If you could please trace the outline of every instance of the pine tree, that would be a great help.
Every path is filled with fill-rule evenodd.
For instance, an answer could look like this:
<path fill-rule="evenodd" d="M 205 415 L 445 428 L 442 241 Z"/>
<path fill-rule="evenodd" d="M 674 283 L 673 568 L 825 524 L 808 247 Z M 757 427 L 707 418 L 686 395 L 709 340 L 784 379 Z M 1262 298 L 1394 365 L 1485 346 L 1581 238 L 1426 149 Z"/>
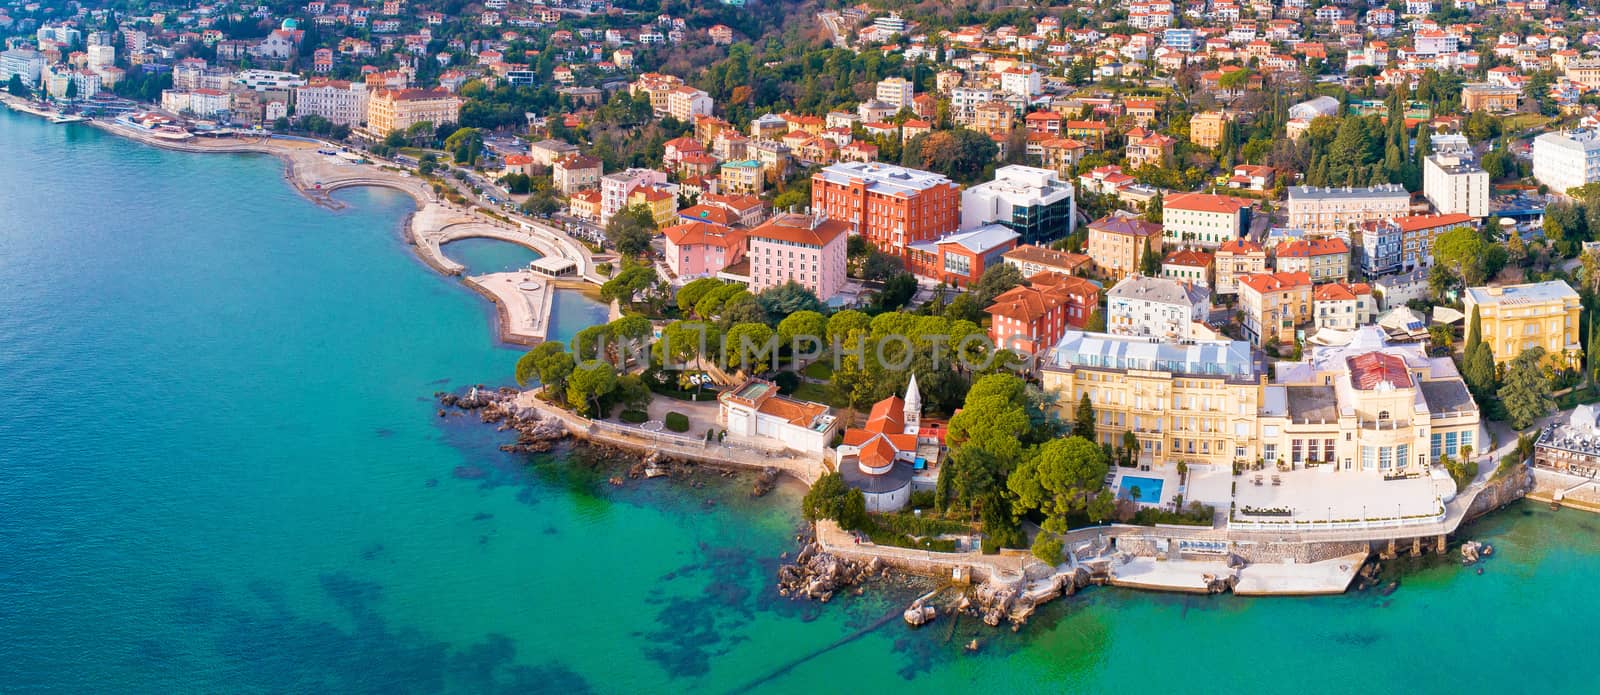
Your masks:
<path fill-rule="evenodd" d="M 1540 364 L 1545 352 L 1541 347 L 1535 347 L 1523 351 L 1508 366 L 1504 385 L 1497 391 L 1513 427 L 1520 430 L 1529 427 L 1539 418 L 1554 410 L 1556 403 L 1549 395 L 1551 386 Z"/>

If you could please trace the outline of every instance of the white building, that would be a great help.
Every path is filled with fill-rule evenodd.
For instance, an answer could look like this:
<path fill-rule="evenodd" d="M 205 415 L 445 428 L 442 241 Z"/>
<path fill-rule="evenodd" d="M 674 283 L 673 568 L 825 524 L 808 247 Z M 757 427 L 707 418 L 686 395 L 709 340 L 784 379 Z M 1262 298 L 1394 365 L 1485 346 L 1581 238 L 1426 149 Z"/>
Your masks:
<path fill-rule="evenodd" d="M 66 99 L 71 91 L 72 98 L 85 99 L 95 96 L 103 85 L 99 75 L 85 70 L 74 70 L 61 65 L 46 71 L 42 74 L 46 91 L 53 99 Z"/>
<path fill-rule="evenodd" d="M 729 437 L 748 440 L 767 440 L 791 450 L 807 454 L 823 454 L 838 430 L 838 422 L 826 405 L 793 399 L 780 395 L 774 383 L 758 379 L 750 379 L 740 386 L 719 394 L 719 420 L 726 429 Z"/>
<path fill-rule="evenodd" d="M 1424 165 L 1424 194 L 1437 212 L 1446 214 L 1461 213 L 1477 218 L 1487 217 L 1489 213 L 1489 175 L 1477 163 L 1464 135 L 1437 135 L 1432 140 L 1435 153 L 1426 159 Z"/>
<path fill-rule="evenodd" d="M 713 99 L 708 93 L 688 86 L 682 86 L 673 90 L 668 94 L 666 104 L 667 113 L 679 121 L 685 123 L 693 123 L 695 116 L 706 115 L 711 115 L 713 108 Z"/>
<path fill-rule="evenodd" d="M 233 83 L 245 89 L 260 92 L 272 90 L 281 90 L 285 91 L 306 85 L 308 81 L 294 73 L 257 69 L 241 70 L 233 76 Z"/>
<path fill-rule="evenodd" d="M 89 68 L 96 71 L 115 65 L 115 47 L 109 44 L 91 44 L 86 48 L 87 62 Z"/>
<path fill-rule="evenodd" d="M 912 82 L 904 78 L 898 77 L 891 77 L 878 82 L 875 95 L 877 100 L 894 106 L 898 109 L 910 108 L 913 106 L 914 86 Z"/>
<path fill-rule="evenodd" d="M 1019 66 L 1004 70 L 1000 74 L 1001 90 L 1006 93 L 1026 97 L 1037 96 L 1041 91 L 1041 75 L 1030 66 Z"/>
<path fill-rule="evenodd" d="M 38 85 L 46 62 L 43 56 L 35 51 L 24 49 L 12 49 L 0 53 L 0 87 L 9 82 L 13 76 L 19 76 L 24 84 L 30 88 Z"/>
<path fill-rule="evenodd" d="M 628 198 L 632 191 L 642 185 L 664 185 L 667 181 L 666 173 L 648 169 L 634 168 L 600 177 L 601 202 L 600 222 L 603 226 L 619 211 L 626 207 Z"/>
<path fill-rule="evenodd" d="M 1182 283 L 1172 279 L 1131 275 L 1118 282 L 1107 294 L 1107 332 L 1112 334 L 1155 338 L 1167 340 L 1187 340 L 1195 337 L 1194 323 L 1205 321 L 1210 309 L 1210 293 L 1207 288 Z"/>
<path fill-rule="evenodd" d="M 1600 180 L 1600 134 L 1592 130 L 1574 130 L 1540 135 L 1534 139 L 1532 148 L 1533 174 L 1539 182 L 1548 186 L 1552 191 L 1565 194 L 1569 189 Z"/>
<path fill-rule="evenodd" d="M 1020 244 L 1031 244 L 1045 242 L 1072 234 L 1075 227 L 1075 199 L 1073 187 L 1054 170 L 1018 165 L 1009 165 L 996 169 L 994 180 L 963 189 L 961 196 L 961 230 L 975 230 L 987 224 L 997 222 L 1011 228 L 1021 236 Z"/>
<path fill-rule="evenodd" d="M 874 28 L 882 35 L 896 35 L 905 32 L 909 24 L 902 18 L 898 12 L 890 12 L 888 15 L 875 18 L 873 24 Z"/>
<path fill-rule="evenodd" d="M 161 108 L 171 113 L 186 114 L 201 118 L 213 118 L 231 110 L 231 96 L 229 92 L 205 89 L 190 91 L 171 89 L 162 91 Z"/>
<path fill-rule="evenodd" d="M 318 116 L 336 124 L 357 126 L 365 120 L 367 109 L 367 92 L 365 83 L 328 80 L 317 80 L 305 86 L 298 87 L 294 91 L 296 116 Z"/>

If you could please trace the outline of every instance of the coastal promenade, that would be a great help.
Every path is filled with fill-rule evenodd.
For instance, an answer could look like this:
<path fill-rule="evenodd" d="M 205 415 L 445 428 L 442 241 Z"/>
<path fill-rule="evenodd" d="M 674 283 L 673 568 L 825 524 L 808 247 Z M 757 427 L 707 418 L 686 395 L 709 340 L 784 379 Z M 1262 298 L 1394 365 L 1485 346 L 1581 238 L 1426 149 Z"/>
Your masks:
<path fill-rule="evenodd" d="M 519 409 L 537 411 L 541 417 L 558 419 L 570 434 L 576 438 L 644 453 L 660 453 L 667 456 L 718 466 L 759 470 L 774 468 L 808 485 L 812 484 L 824 472 L 821 457 L 806 456 L 787 450 L 775 450 L 732 442 L 709 442 L 699 437 L 651 431 L 635 426 L 586 418 L 544 402 L 537 397 L 537 390 L 527 390 L 518 395 L 514 402 Z"/>
<path fill-rule="evenodd" d="M 391 163 L 363 164 L 319 152 L 341 147 L 309 138 L 262 136 L 195 137 L 183 140 L 168 139 L 112 120 L 90 119 L 83 124 L 161 149 L 192 153 L 264 154 L 279 158 L 284 163 L 284 178 L 293 188 L 315 203 L 336 210 L 345 206 L 330 194 L 340 189 L 365 186 L 384 187 L 407 194 L 418 205 L 405 226 L 406 239 L 426 264 L 445 275 L 462 275 L 467 268 L 447 257 L 442 248 L 450 242 L 468 238 L 490 238 L 524 246 L 544 257 L 572 260 L 576 281 L 604 283 L 590 250 L 560 229 L 538 221 L 497 212 L 491 214 L 475 206 L 456 206 L 442 199 L 431 184 Z M 549 278 L 526 271 L 463 278 L 461 282 L 492 301 L 497 307 L 499 338 L 505 342 L 530 346 L 546 339 L 556 283 Z M 38 115 L 25 101 L 0 92 L 0 100 L 13 110 Z"/>

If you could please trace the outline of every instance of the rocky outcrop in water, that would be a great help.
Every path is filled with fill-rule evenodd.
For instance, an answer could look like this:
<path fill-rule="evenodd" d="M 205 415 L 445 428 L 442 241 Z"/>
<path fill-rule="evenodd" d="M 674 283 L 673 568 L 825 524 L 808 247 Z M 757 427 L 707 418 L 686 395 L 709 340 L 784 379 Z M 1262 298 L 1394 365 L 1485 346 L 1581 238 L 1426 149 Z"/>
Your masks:
<path fill-rule="evenodd" d="M 480 386 L 460 395 L 443 392 L 434 394 L 441 406 L 441 417 L 451 408 L 465 412 L 477 411 L 482 422 L 499 425 L 500 431 L 517 431 L 518 441 L 502 446 L 501 450 L 513 453 L 547 452 L 558 442 L 570 435 L 559 419 L 542 417 L 537 410 L 521 407 L 515 402 L 519 392 L 512 388 L 487 389 Z"/>
<path fill-rule="evenodd" d="M 886 576 L 888 571 L 881 559 L 875 557 L 869 562 L 864 563 L 843 558 L 824 551 L 814 539 L 803 537 L 804 544 L 792 563 L 780 567 L 778 574 L 778 590 L 780 595 L 793 598 L 803 598 L 826 602 L 838 591 L 858 585 L 870 578 Z"/>

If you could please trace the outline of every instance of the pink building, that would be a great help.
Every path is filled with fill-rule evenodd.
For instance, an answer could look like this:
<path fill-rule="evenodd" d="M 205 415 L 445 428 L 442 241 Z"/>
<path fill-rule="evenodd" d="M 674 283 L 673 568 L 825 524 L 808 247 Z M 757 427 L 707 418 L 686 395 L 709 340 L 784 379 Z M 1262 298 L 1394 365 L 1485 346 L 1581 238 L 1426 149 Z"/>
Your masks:
<path fill-rule="evenodd" d="M 749 232 L 750 282 L 751 290 L 757 292 L 792 280 L 811 290 L 824 301 L 837 294 L 844 285 L 846 274 L 846 250 L 849 224 L 840 220 L 824 219 L 798 214 L 783 214 L 772 218 Z"/>
<path fill-rule="evenodd" d="M 673 273 L 680 278 L 712 276 L 729 266 L 737 263 L 745 257 L 746 236 L 743 231 L 731 229 L 723 225 L 704 221 L 687 221 L 664 230 L 666 259 Z"/>

